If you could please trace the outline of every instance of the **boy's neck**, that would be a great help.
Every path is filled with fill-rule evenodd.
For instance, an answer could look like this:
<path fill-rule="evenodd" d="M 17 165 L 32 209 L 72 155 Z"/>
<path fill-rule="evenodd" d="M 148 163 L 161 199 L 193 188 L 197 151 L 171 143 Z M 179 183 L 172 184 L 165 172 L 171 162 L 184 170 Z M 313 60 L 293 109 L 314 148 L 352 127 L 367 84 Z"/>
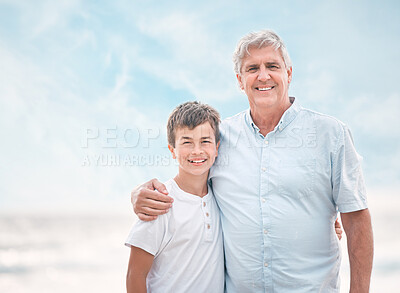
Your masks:
<path fill-rule="evenodd" d="M 201 197 L 204 197 L 208 192 L 208 184 L 207 186 L 208 173 L 207 173 L 200 175 L 196 175 L 190 174 L 183 172 L 180 171 L 176 176 L 174 179 L 177 184 L 182 191 Z"/>

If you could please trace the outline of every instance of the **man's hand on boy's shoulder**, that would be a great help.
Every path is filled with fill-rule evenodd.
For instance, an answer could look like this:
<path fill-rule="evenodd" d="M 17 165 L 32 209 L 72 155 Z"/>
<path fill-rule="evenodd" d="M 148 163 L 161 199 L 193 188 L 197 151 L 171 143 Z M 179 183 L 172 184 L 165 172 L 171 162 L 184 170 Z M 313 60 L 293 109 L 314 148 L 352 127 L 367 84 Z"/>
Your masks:
<path fill-rule="evenodd" d="M 166 214 L 172 205 L 173 200 L 171 197 L 167 196 L 168 192 L 164 184 L 156 179 L 153 179 L 134 188 L 134 189 L 131 193 L 131 203 L 132 203 L 134 212 L 136 213 L 140 220 L 147 221 L 151 221 L 156 219 L 158 215 Z"/>

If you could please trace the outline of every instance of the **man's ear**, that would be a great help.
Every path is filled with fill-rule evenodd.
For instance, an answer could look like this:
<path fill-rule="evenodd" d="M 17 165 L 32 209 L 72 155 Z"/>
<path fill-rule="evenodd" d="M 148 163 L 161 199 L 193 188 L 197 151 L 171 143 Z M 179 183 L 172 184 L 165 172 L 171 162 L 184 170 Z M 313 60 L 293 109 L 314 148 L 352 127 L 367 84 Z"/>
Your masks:
<path fill-rule="evenodd" d="M 287 69 L 288 79 L 288 84 L 290 84 L 292 80 L 292 67 L 290 67 Z"/>
<path fill-rule="evenodd" d="M 172 155 L 173 159 L 176 159 L 176 154 L 175 156 L 174 148 L 170 145 L 168 145 L 168 148 Z"/>
<path fill-rule="evenodd" d="M 218 150 L 220 145 L 220 141 L 219 141 L 216 146 L 216 156 L 218 156 Z"/>
<path fill-rule="evenodd" d="M 241 78 L 240 74 L 236 74 L 236 75 L 240 89 L 243 90 L 244 90 L 244 87 L 242 82 L 242 78 Z"/>

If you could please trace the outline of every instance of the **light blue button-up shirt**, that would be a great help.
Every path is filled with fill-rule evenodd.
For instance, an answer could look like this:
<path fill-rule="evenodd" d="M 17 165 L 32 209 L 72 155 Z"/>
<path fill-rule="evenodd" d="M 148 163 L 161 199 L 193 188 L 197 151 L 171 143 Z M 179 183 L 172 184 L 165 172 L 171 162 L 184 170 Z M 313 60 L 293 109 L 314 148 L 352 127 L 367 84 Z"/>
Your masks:
<path fill-rule="evenodd" d="M 296 100 L 284 114 L 275 129 L 264 137 L 252 120 L 249 109 L 223 121 L 221 125 L 221 142 L 218 158 L 210 173 L 210 179 L 221 213 L 226 263 L 226 292 L 339 292 L 339 272 L 341 256 L 337 237 L 334 230 L 334 223 L 338 211 L 345 213 L 367 208 L 361 165 L 361 158 L 355 150 L 350 132 L 346 126 L 337 119 L 302 108 Z"/>

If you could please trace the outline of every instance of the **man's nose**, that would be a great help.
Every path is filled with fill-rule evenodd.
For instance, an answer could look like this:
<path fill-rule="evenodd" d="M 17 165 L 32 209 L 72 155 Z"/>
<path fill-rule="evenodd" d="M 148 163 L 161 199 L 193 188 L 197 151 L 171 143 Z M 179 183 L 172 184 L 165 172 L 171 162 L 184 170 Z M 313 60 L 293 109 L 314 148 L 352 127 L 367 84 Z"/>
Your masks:
<path fill-rule="evenodd" d="M 268 71 L 267 72 L 266 68 L 260 68 L 258 76 L 258 80 L 261 81 L 265 81 L 269 79 L 270 77 Z"/>

